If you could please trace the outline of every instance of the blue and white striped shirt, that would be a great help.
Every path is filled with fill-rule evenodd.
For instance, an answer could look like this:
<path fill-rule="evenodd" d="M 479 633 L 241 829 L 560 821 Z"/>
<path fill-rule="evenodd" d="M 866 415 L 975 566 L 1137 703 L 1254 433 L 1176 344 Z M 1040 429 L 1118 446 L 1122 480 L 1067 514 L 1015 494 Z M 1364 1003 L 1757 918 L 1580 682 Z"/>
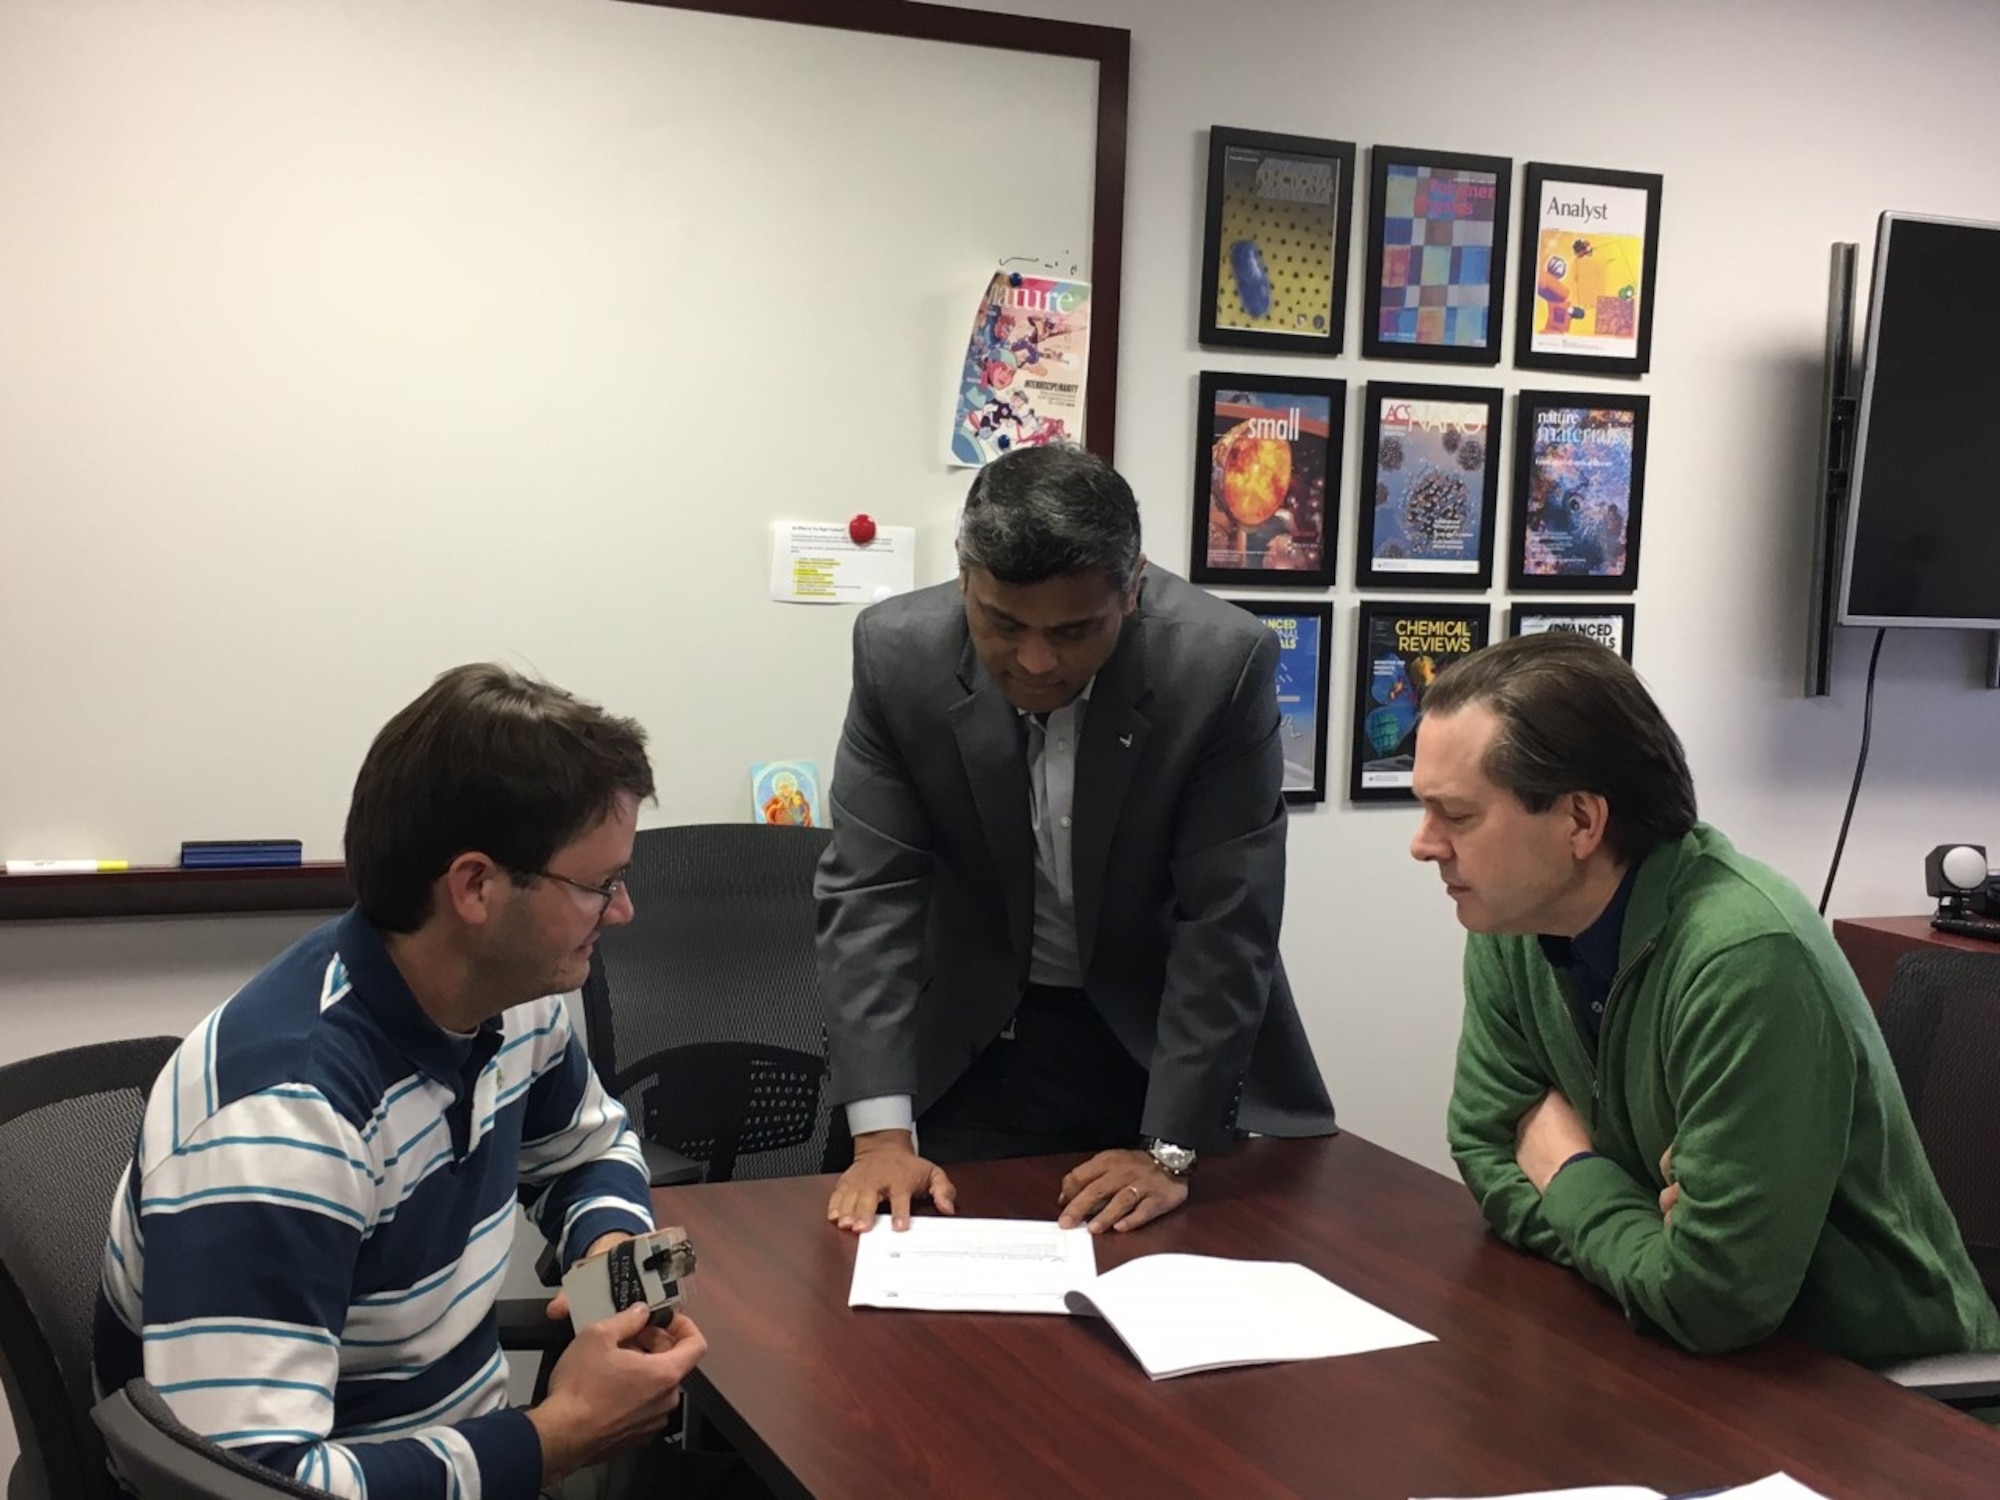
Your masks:
<path fill-rule="evenodd" d="M 190 1034 L 154 1086 L 129 1169 L 113 1202 L 97 1310 L 94 1360 L 99 1387 L 110 1391 L 143 1372 L 187 1426 L 263 1464 L 343 1496 L 391 1500 L 530 1500 L 540 1492 L 541 1450 L 533 1424 L 506 1404 L 507 1363 L 499 1348 L 494 1307 L 509 1258 L 516 1195 L 569 1263 L 599 1234 L 652 1227 L 643 1158 L 620 1103 L 603 1092 L 559 997 L 514 1007 L 467 1038 L 441 1030 L 419 1007 L 373 926 L 356 910 L 300 939 Z"/>

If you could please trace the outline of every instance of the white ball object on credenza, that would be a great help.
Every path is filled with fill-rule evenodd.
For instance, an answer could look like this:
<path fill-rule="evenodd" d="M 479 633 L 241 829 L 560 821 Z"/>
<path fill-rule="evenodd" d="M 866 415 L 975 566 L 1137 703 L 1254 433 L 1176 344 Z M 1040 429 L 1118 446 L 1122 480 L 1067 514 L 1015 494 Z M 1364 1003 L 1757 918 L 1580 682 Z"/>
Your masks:
<path fill-rule="evenodd" d="M 1961 845 L 1950 849 L 1943 856 L 1940 867 L 1945 879 L 1958 890 L 1969 891 L 1979 888 L 1988 879 L 1988 867 L 1984 853 L 1976 847 Z"/>

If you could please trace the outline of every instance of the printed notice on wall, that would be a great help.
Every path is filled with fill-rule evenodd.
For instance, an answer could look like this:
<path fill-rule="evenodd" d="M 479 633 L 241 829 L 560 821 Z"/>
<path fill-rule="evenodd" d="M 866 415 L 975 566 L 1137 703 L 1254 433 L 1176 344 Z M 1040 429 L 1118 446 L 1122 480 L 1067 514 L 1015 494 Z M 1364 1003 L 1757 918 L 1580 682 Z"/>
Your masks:
<path fill-rule="evenodd" d="M 916 527 L 880 525 L 866 544 L 854 542 L 845 523 L 806 523 L 772 522 L 771 599 L 781 602 L 835 604 L 870 604 L 913 589 L 915 582 Z"/>

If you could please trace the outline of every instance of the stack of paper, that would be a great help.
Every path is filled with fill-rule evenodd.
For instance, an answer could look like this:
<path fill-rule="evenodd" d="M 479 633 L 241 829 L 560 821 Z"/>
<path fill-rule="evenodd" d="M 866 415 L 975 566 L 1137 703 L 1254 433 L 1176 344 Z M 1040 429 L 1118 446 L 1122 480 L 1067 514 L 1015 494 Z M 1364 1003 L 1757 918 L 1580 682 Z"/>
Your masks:
<path fill-rule="evenodd" d="M 1231 1366 L 1347 1355 L 1434 1341 L 1433 1336 L 1360 1299 L 1302 1265 L 1177 1254 L 1158 1254 L 1130 1260 L 1069 1297 L 1071 1309 L 1103 1316 L 1153 1379 Z"/>
<path fill-rule="evenodd" d="M 1154 1379 L 1222 1367 L 1352 1354 L 1430 1341 L 1432 1336 L 1359 1299 L 1301 1265 L 1173 1254 L 1141 1256 L 1101 1276 L 1094 1275 L 1094 1239 L 1083 1229 L 1062 1230 L 1050 1222 L 922 1218 L 900 1233 L 889 1230 L 886 1215 L 859 1241 L 849 1305 L 968 1311 L 1072 1312 L 1102 1316 Z"/>
<path fill-rule="evenodd" d="M 1694 1492 L 1706 1500 L 1827 1500 L 1824 1496 L 1784 1474 L 1780 1473 L 1740 1486 Z M 1695 1500 L 1693 1495 L 1663 1497 L 1659 1491 L 1639 1486 L 1597 1486 L 1497 1497 L 1493 1500 Z"/>

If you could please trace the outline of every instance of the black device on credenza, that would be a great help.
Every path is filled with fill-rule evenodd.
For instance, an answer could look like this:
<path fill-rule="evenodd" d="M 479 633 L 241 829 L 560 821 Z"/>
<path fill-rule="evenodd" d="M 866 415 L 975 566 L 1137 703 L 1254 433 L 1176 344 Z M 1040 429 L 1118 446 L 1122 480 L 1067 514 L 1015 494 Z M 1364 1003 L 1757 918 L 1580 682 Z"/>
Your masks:
<path fill-rule="evenodd" d="M 1931 924 L 1935 930 L 2000 942 L 2000 880 L 1989 867 L 1984 846 L 1959 844 L 1935 847 L 1925 859 L 1926 892 L 1939 903 Z"/>

